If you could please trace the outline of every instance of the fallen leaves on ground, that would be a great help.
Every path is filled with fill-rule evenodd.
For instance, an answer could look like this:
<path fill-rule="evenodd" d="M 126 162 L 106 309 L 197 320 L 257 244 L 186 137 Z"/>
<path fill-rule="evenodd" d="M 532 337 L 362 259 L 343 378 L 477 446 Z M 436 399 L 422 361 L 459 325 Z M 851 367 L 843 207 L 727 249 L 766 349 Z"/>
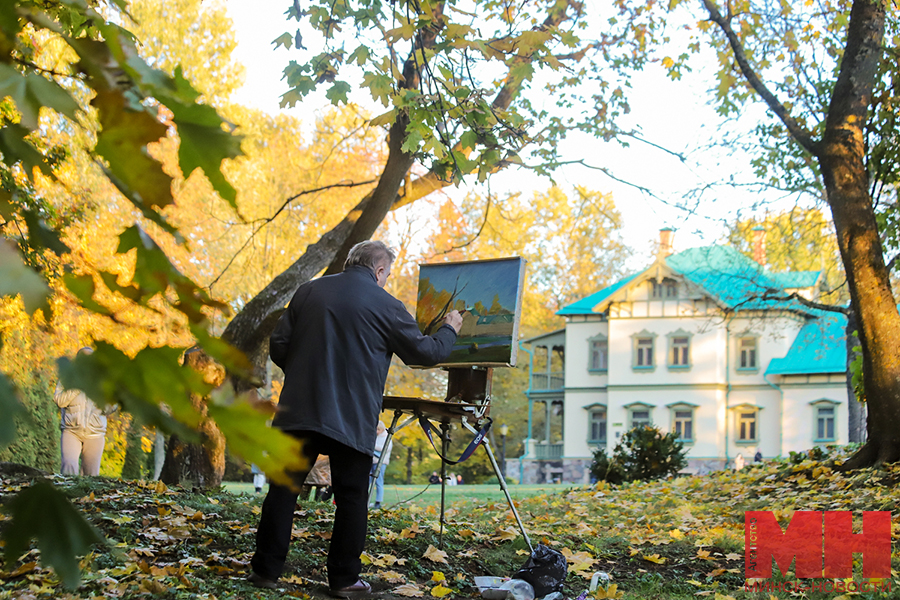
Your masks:
<path fill-rule="evenodd" d="M 842 474 L 827 464 L 807 460 L 797 464 L 767 462 L 740 470 L 614 487 L 606 484 L 566 489 L 516 502 L 533 543 L 543 542 L 565 554 L 570 574 L 565 583 L 564 596 L 572 599 L 585 590 L 594 571 L 608 571 L 617 582 L 595 590 L 594 598 L 748 598 L 743 588 L 743 517 L 746 510 L 772 510 L 783 527 L 796 510 L 889 510 L 900 502 L 900 464 Z M 110 542 L 82 559 L 83 583 L 77 594 L 67 594 L 54 573 L 46 569 L 33 549 L 0 570 L 0 600 L 99 597 L 119 598 L 162 597 L 178 600 L 237 597 L 266 598 L 246 583 L 261 497 L 216 492 L 200 494 L 151 482 L 56 478 L 56 483 Z M 511 576 L 525 561 L 529 551 L 507 506 L 500 502 L 465 501 L 457 506 L 441 532 L 436 508 L 380 511 L 370 517 L 370 534 L 363 559 L 363 576 L 372 582 L 381 598 L 392 597 L 477 598 L 473 575 Z M 325 563 L 334 510 L 332 505 L 301 503 L 295 513 L 291 550 L 283 579 L 284 597 L 324 597 L 327 591 Z M 7 496 L 28 484 L 4 479 L 0 484 L 0 495 Z M 894 516 L 893 537 L 900 540 L 900 516 Z M 0 517 L 0 528 L 10 522 Z M 892 567 L 900 567 L 895 554 Z"/>

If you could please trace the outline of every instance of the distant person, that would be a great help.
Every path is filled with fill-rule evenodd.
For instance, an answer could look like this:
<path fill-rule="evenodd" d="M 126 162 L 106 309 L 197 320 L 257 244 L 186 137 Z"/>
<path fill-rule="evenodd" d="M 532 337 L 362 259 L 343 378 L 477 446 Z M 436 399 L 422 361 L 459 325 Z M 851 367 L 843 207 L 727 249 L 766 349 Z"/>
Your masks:
<path fill-rule="evenodd" d="M 251 472 L 253 476 L 253 483 L 256 494 L 261 493 L 261 492 L 266 482 L 266 477 L 264 472 L 255 464 L 251 464 Z"/>
<path fill-rule="evenodd" d="M 327 577 L 331 595 L 344 599 L 370 592 L 371 586 L 359 578 L 367 531 L 369 474 L 372 466 L 373 442 L 382 406 L 385 383 L 394 353 L 406 364 L 434 365 L 448 358 L 463 320 L 458 311 L 450 311 L 432 336 L 422 335 L 416 321 L 401 302 L 384 290 L 395 255 L 382 241 L 363 241 L 350 249 L 342 273 L 313 279 L 298 288 L 270 337 L 270 357 L 286 374 L 273 426 L 301 440 L 304 456 L 312 463 L 319 455 L 328 455 L 334 467 L 331 474 L 336 507 L 327 561 Z M 257 587 L 276 588 L 288 553 L 298 490 L 272 482 L 262 507 L 248 582 Z M 296 488 L 300 487 L 309 469 L 295 473 Z"/>
<path fill-rule="evenodd" d="M 743 455 L 738 453 L 734 460 L 734 470 L 737 471 L 741 470 L 745 466 L 745 461 Z"/>
<path fill-rule="evenodd" d="M 377 426 L 372 469 L 375 480 L 375 501 L 372 507 L 379 510 L 383 501 L 384 491 L 384 474 L 389 463 L 391 454 L 393 441 L 389 442 L 385 450 L 385 445 L 388 435 L 385 425 L 380 420 Z M 377 473 L 374 472 L 378 465 L 379 459 L 383 456 L 381 467 Z"/>
<path fill-rule="evenodd" d="M 762 451 L 758 449 L 754 456 L 754 462 L 760 462 L 763 460 L 763 456 L 761 452 Z"/>
<path fill-rule="evenodd" d="M 117 405 L 111 405 L 102 411 L 79 389 L 64 389 L 60 381 L 55 388 L 54 400 L 61 411 L 61 472 L 65 475 L 74 475 L 95 476 L 99 475 L 107 428 L 107 416 L 117 409 Z M 93 353 L 93 348 L 85 347 L 78 350 L 77 355 L 89 355 Z"/>
<path fill-rule="evenodd" d="M 438 484 L 442 481 L 437 471 L 433 471 L 429 478 L 429 483 L 432 484 Z"/>
<path fill-rule="evenodd" d="M 461 475 L 462 474 L 457 474 L 456 477 L 456 484 L 459 485 L 463 485 L 463 479 Z"/>
<path fill-rule="evenodd" d="M 454 473 L 450 473 L 448 477 L 448 485 L 452 486 L 456 486 L 457 484 L 457 477 Z"/>

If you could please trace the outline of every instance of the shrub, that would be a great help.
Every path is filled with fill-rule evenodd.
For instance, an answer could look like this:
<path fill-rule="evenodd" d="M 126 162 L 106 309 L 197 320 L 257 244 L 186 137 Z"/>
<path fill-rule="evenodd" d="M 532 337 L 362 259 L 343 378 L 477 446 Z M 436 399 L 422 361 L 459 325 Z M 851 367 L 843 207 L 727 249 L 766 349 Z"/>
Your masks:
<path fill-rule="evenodd" d="M 627 432 L 616 446 L 612 458 L 608 458 L 602 448 L 595 451 L 591 471 L 597 479 L 614 483 L 625 481 L 637 481 L 657 479 L 675 475 L 687 465 L 686 454 L 683 443 L 678 441 L 676 433 L 663 434 L 657 427 L 638 427 Z"/>
<path fill-rule="evenodd" d="M 621 463 L 613 457 L 612 459 L 607 457 L 605 449 L 599 448 L 593 452 L 593 461 L 590 469 L 591 473 L 595 480 L 600 481 L 605 481 L 612 484 L 617 484 L 622 483 L 625 479 L 625 473 Z"/>
<path fill-rule="evenodd" d="M 60 416 L 58 408 L 53 400 L 53 383 L 42 374 L 36 374 L 33 380 L 22 387 L 20 399 L 25 409 L 24 414 L 15 416 L 16 436 L 12 444 L 0 451 L 0 462 L 15 462 L 51 472 L 57 471 L 59 467 Z"/>

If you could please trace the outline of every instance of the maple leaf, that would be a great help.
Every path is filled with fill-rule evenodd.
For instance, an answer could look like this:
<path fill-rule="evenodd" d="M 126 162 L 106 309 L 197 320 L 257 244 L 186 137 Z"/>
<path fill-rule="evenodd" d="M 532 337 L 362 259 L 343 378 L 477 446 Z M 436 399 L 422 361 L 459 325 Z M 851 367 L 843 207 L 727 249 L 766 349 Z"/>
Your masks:
<path fill-rule="evenodd" d="M 429 545 L 424 554 L 423 557 L 432 561 L 445 564 L 449 564 L 447 560 L 447 553 L 434 547 L 433 545 Z"/>
<path fill-rule="evenodd" d="M 431 579 L 432 582 L 439 582 L 446 581 L 446 577 L 445 577 L 444 573 L 443 573 L 439 571 L 433 571 L 433 575 Z"/>
<path fill-rule="evenodd" d="M 447 594 L 453 593 L 451 589 L 439 584 L 433 588 L 432 588 L 430 592 L 433 597 L 439 598 L 449 595 Z"/>
<path fill-rule="evenodd" d="M 504 541 L 513 540 L 518 537 L 518 533 L 515 529 L 511 527 L 505 528 L 498 528 L 495 532 L 495 536 L 490 539 L 497 541 Z"/>
<path fill-rule="evenodd" d="M 407 583 L 397 587 L 392 590 L 393 593 L 406 597 L 420 597 L 424 596 L 424 592 L 415 584 L 411 583 Z"/>
<path fill-rule="evenodd" d="M 684 538 L 685 537 L 683 532 L 676 528 L 669 531 L 668 533 L 670 537 L 676 540 L 680 540 Z"/>
<path fill-rule="evenodd" d="M 612 583 L 605 588 L 602 586 L 598 586 L 590 596 L 599 600 L 612 599 L 618 599 L 623 598 L 624 592 L 618 591 L 617 584 Z"/>
<path fill-rule="evenodd" d="M 650 555 L 646 555 L 642 556 L 643 559 L 656 564 L 664 564 L 668 560 L 664 557 L 662 557 L 658 554 L 654 554 Z"/>
<path fill-rule="evenodd" d="M 405 581 L 405 577 L 401 574 L 395 571 L 385 571 L 376 573 L 376 576 L 390 583 L 401 583 Z"/>

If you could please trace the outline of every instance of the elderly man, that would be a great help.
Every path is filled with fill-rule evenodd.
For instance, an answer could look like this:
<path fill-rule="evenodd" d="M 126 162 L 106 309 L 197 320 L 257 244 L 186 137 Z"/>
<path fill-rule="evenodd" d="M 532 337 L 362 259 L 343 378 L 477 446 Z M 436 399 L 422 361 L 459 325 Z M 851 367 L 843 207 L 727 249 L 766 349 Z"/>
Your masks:
<path fill-rule="evenodd" d="M 368 241 L 355 245 L 350 251 L 342 273 L 313 280 L 299 287 L 270 338 L 270 352 L 273 362 L 284 370 L 285 380 L 273 426 L 303 440 L 304 453 L 312 464 L 320 453 L 331 457 L 332 479 L 336 509 L 327 563 L 328 581 L 332 596 L 346 598 L 370 592 L 370 585 L 359 578 L 367 525 L 367 487 L 385 383 L 393 353 L 407 364 L 433 365 L 448 358 L 463 319 L 457 311 L 448 312 L 440 329 L 431 336 L 423 336 L 404 305 L 384 290 L 395 254 L 382 242 Z M 281 575 L 289 546 L 297 492 L 283 486 L 272 484 L 262 506 L 249 582 L 258 587 L 274 588 Z M 307 473 L 296 473 L 297 489 Z"/>

